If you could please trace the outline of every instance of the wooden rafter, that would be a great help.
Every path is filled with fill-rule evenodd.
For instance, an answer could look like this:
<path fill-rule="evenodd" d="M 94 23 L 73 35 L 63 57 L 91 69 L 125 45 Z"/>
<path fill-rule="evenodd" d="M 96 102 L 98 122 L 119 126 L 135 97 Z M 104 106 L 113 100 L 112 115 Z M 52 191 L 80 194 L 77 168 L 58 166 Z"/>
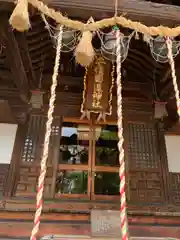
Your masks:
<path fill-rule="evenodd" d="M 174 92 L 172 79 L 171 74 L 171 70 L 170 68 L 168 69 L 167 70 L 164 75 L 164 79 L 163 79 L 164 81 L 160 84 L 161 88 L 160 93 L 160 98 L 164 98 L 165 96 L 169 98 L 173 98 L 174 96 Z M 180 87 L 180 72 L 178 67 L 176 67 L 176 74 L 178 86 Z"/>
<path fill-rule="evenodd" d="M 6 57 L 10 68 L 12 73 L 14 83 L 15 83 L 20 93 L 21 98 L 24 102 L 28 102 L 30 94 L 29 93 L 29 85 L 27 76 L 23 63 L 20 52 L 19 47 L 12 30 L 8 23 L 8 19 L 6 15 L 1 14 L 0 21 L 1 22 L 0 27 L 0 40 L 3 45 L 5 48 Z"/>
<path fill-rule="evenodd" d="M 11 108 L 8 102 L 9 101 L 4 100 L 0 100 L 0 110 L 1 108 L 0 115 L 0 123 L 16 123 L 16 121 L 13 115 L 12 109 Z"/>
<path fill-rule="evenodd" d="M 162 68 L 158 77 L 157 79 L 156 77 L 156 88 L 158 96 L 160 99 L 164 99 L 163 98 L 162 92 L 164 88 L 164 85 L 166 85 L 168 79 L 171 73 L 171 70 L 169 64 L 167 64 L 169 63 L 165 64 L 163 68 Z"/>
<path fill-rule="evenodd" d="M 177 112 L 176 103 L 175 99 L 169 99 L 166 106 L 167 108 L 168 113 L 168 117 L 166 119 L 165 117 L 164 124 L 165 129 L 169 130 L 170 129 L 171 129 L 179 124 Z"/>
<path fill-rule="evenodd" d="M 26 38 L 25 33 L 21 33 L 17 32 L 15 33 L 15 37 L 17 41 L 19 49 L 24 66 L 24 68 L 28 77 L 30 87 L 32 88 L 36 88 L 37 86 L 36 81 L 36 77 L 34 72 L 30 55 L 28 45 Z"/>
<path fill-rule="evenodd" d="M 161 70 L 160 75 L 158 79 L 156 79 L 156 82 L 158 86 L 159 96 L 161 98 L 167 97 L 172 98 L 174 95 L 174 91 L 170 91 L 172 92 L 169 94 L 170 90 L 171 90 L 173 85 L 172 83 L 171 68 L 168 62 L 167 62 Z M 179 68 L 178 70 L 180 63 L 180 54 L 178 54 L 174 60 L 175 62 L 176 71 L 178 84 L 180 83 L 179 80 L 180 79 Z"/>

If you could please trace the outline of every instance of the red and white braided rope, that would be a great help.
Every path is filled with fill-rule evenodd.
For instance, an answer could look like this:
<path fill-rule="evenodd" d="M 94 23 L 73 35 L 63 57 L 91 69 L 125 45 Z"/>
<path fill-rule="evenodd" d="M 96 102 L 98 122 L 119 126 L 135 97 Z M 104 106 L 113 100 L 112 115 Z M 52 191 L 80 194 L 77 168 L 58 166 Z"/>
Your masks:
<path fill-rule="evenodd" d="M 166 37 L 166 43 L 168 50 L 168 58 L 171 69 L 171 73 L 173 82 L 173 85 L 175 93 L 176 102 L 177 108 L 177 112 L 180 119 L 180 95 L 178 87 L 176 74 L 175 67 L 175 63 L 173 58 L 172 47 L 172 40 L 168 37 Z"/>
<path fill-rule="evenodd" d="M 121 222 L 121 226 L 122 240 L 128 240 L 128 225 L 127 214 L 126 201 L 126 197 L 125 184 L 126 186 L 125 179 L 125 169 L 124 150 L 123 145 L 124 141 L 123 132 L 123 125 L 122 100 L 122 92 L 121 73 L 121 48 L 120 33 L 120 29 L 116 30 L 116 61 L 117 67 L 116 65 L 117 77 L 117 103 L 118 129 L 118 136 L 119 140 L 118 144 L 119 156 L 119 161 L 120 167 L 119 171 L 120 181 L 120 197 L 121 205 L 120 212 Z"/>
<path fill-rule="evenodd" d="M 49 148 L 50 137 L 51 135 L 53 118 L 54 106 L 56 95 L 57 79 L 59 67 L 60 60 L 60 56 L 62 44 L 62 40 L 63 28 L 61 25 L 59 34 L 57 40 L 57 45 L 55 62 L 53 75 L 52 78 L 51 95 L 49 103 L 48 118 L 46 124 L 46 131 L 45 135 L 43 153 L 41 161 L 41 166 L 40 175 L 38 181 L 38 185 L 36 203 L 36 212 L 34 218 L 34 224 L 31 235 L 30 239 L 32 240 L 36 240 L 36 237 L 38 233 L 39 229 L 41 213 L 42 213 L 43 201 L 43 197 L 44 185 L 47 167 L 47 163 Z"/>

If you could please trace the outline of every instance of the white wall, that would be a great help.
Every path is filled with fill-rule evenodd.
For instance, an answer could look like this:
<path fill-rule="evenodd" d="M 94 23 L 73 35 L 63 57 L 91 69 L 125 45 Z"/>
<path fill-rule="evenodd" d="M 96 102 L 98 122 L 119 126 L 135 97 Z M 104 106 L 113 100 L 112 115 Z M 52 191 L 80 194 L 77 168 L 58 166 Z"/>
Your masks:
<path fill-rule="evenodd" d="M 167 153 L 168 162 L 169 172 L 173 172 L 175 173 L 179 172 L 180 174 L 180 136 L 172 135 L 166 135 L 165 138 Z"/>
<path fill-rule="evenodd" d="M 0 124 L 0 164 L 4 163 L 5 164 L 9 164 L 11 160 L 12 153 L 14 145 L 15 138 L 17 129 L 17 125 L 15 124 Z"/>

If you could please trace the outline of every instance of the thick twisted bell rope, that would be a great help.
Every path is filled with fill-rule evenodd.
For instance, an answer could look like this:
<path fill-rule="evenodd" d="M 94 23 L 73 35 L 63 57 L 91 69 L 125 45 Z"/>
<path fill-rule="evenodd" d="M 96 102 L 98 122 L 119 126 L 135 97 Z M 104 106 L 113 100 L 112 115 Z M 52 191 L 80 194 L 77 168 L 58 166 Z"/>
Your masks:
<path fill-rule="evenodd" d="M 177 111 L 179 117 L 180 119 L 180 95 L 178 87 L 176 73 L 175 68 L 175 64 L 172 51 L 172 40 L 168 37 L 166 37 L 166 43 L 168 50 L 168 58 L 171 69 L 171 73 L 172 77 L 174 90 L 175 94 L 176 101 Z"/>
<path fill-rule="evenodd" d="M 38 181 L 37 197 L 36 202 L 36 212 L 34 218 L 34 224 L 31 235 L 30 240 L 35 240 L 39 230 L 41 213 L 42 213 L 43 201 L 43 195 L 45 179 L 47 167 L 47 163 L 49 148 L 50 137 L 51 135 L 53 118 L 54 106 L 56 95 L 57 79 L 59 67 L 62 42 L 63 27 L 61 25 L 59 34 L 57 40 L 57 45 L 55 62 L 53 75 L 52 78 L 51 95 L 49 103 L 49 107 L 46 125 L 46 129 L 44 143 L 43 153 L 41 162 L 41 166 L 40 175 Z"/>
<path fill-rule="evenodd" d="M 124 141 L 123 132 L 123 123 L 122 102 L 122 93 L 121 72 L 121 44 L 120 31 L 118 28 L 116 31 L 116 61 L 117 81 L 117 115 L 118 119 L 117 123 L 118 127 L 118 135 L 119 143 L 118 141 L 119 158 L 119 162 L 120 166 L 119 170 L 120 182 L 120 197 L 121 205 L 120 209 L 121 227 L 122 240 L 128 240 L 128 223 L 127 214 L 126 201 L 125 180 L 125 169 L 124 150 L 123 145 Z"/>

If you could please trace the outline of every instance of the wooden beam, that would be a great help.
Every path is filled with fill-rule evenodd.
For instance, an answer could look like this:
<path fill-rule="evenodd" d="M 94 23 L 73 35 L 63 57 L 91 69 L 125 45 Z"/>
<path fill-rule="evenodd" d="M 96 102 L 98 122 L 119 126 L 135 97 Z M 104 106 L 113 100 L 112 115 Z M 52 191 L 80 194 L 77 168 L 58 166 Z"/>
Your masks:
<path fill-rule="evenodd" d="M 175 97 L 175 94 L 173 86 L 173 81 L 171 75 L 171 70 L 168 78 L 167 78 L 168 80 L 163 84 L 161 84 L 160 98 L 164 99 L 168 100 L 166 99 L 171 99 Z M 177 83 L 180 88 L 180 71 L 178 67 L 176 67 L 176 71 Z"/>
<path fill-rule="evenodd" d="M 146 84 L 137 84 L 137 85 L 131 82 L 129 82 L 128 83 L 123 90 L 123 93 L 124 101 L 131 102 L 141 102 L 141 105 L 148 103 L 152 104 L 151 103 L 152 98 L 148 94 L 146 95 L 144 88 Z M 58 104 L 66 106 L 70 105 L 73 106 L 78 105 L 79 107 L 82 101 L 82 92 L 71 92 L 65 91 L 61 90 L 63 91 L 58 91 L 56 95 L 56 104 Z M 1 88 L 0 86 L 0 99 L 8 100 L 9 101 L 14 105 L 21 105 L 27 108 L 26 104 L 20 102 L 19 95 L 17 89 L 13 89 Z M 44 104 L 48 105 L 49 99 L 49 95 L 47 92 L 44 96 Z M 135 91 L 133 90 L 135 89 L 131 88 L 131 83 L 136 87 Z M 139 90 L 143 91 L 142 95 L 141 93 L 140 95 Z"/>
<path fill-rule="evenodd" d="M 132 92 L 132 97 L 134 93 L 134 95 L 138 95 L 138 94 L 142 97 L 153 100 L 151 99 L 153 98 L 152 93 L 152 87 L 149 82 L 144 82 L 132 81 L 128 79 L 127 78 L 123 86 L 123 91 L 125 96 L 128 96 L 128 93 Z M 67 86 L 71 89 L 74 87 L 78 88 L 78 90 L 83 90 L 83 77 L 79 77 L 65 76 L 59 75 L 58 78 L 59 88 L 57 89 L 61 91 L 59 92 L 62 92 L 64 87 Z M 49 88 L 51 83 L 51 78 L 53 77 L 49 74 L 44 74 L 43 78 L 43 82 L 47 83 L 46 88 Z M 71 92 L 67 90 L 67 94 L 69 94 Z"/>
<path fill-rule="evenodd" d="M 162 99 L 166 100 L 173 97 L 174 95 L 174 91 L 172 87 L 173 87 L 172 79 L 169 79 L 171 80 L 165 82 L 164 84 L 160 84 L 160 87 L 158 88 L 162 89 L 160 91 L 160 99 Z M 171 89 L 171 93 L 170 91 Z"/>
<path fill-rule="evenodd" d="M 69 97 L 72 93 L 72 97 L 75 93 L 75 98 L 77 95 L 80 100 L 82 96 L 83 86 L 83 77 L 79 77 L 65 76 L 59 75 L 58 78 L 58 82 L 59 84 L 57 88 L 57 101 L 68 102 Z M 123 88 L 123 97 L 126 98 L 141 98 L 143 102 L 144 101 L 152 101 L 153 97 L 151 88 L 152 88 L 151 84 L 149 82 L 145 83 L 136 81 L 133 80 L 132 82 L 130 77 L 127 78 L 125 82 Z M 8 86 L 0 86 L 0 98 L 4 99 L 8 99 L 12 101 L 19 98 L 19 94 L 17 89 L 12 88 L 8 88 Z M 46 74 L 43 75 L 43 83 L 44 81 L 43 90 L 45 91 L 49 91 L 51 83 L 52 75 L 46 73 Z M 4 73 L 2 72 L 7 78 L 8 76 L 8 72 L 4 71 Z M 46 93 L 44 98 L 48 103 L 48 98 Z M 63 98 L 65 93 L 68 97 Z M 62 97 L 62 99 L 59 99 L 59 96 Z M 1 76 L 1 71 L 0 74 Z"/>
<path fill-rule="evenodd" d="M 158 97 L 158 98 L 163 99 L 164 99 L 164 92 L 162 95 L 162 92 L 164 88 L 164 87 L 167 83 L 167 81 L 171 73 L 171 69 L 169 65 L 165 64 L 165 65 L 160 72 L 160 74 L 158 78 L 156 80 L 156 89 Z"/>
<path fill-rule="evenodd" d="M 16 123 L 16 121 L 12 112 L 12 110 L 8 102 L 9 101 L 1 100 L 0 101 L 0 110 L 1 108 L 0 115 L 0 123 L 14 123 L 12 124 Z"/>
<path fill-rule="evenodd" d="M 160 77 L 157 81 L 157 82 L 159 85 L 160 94 L 160 98 L 162 98 L 166 97 L 169 93 L 170 89 L 174 90 L 172 89 L 172 85 L 173 87 L 171 72 L 171 68 L 169 64 L 170 63 L 167 63 L 162 71 L 162 75 Z M 175 59 L 174 58 L 175 64 L 175 68 L 176 72 L 177 80 L 179 83 L 180 75 L 179 69 L 180 61 L 180 55 L 179 53 Z M 174 91 L 171 91 L 170 95 L 167 97 L 172 98 L 174 95 Z"/>
<path fill-rule="evenodd" d="M 160 76 L 159 81 L 161 83 L 165 83 L 170 76 L 171 72 L 171 68 L 169 66 L 168 68 L 166 67 L 163 69 L 166 70 L 162 72 L 164 73 Z"/>
<path fill-rule="evenodd" d="M 29 93 L 29 85 L 27 75 L 25 70 L 24 67 L 19 48 L 13 32 L 11 28 L 8 23 L 8 19 L 6 15 L 1 14 L 0 21 L 1 22 L 0 27 L 0 39 L 1 43 L 5 48 L 6 57 L 10 68 L 12 73 L 13 80 L 18 89 L 20 93 L 21 98 L 23 101 L 28 103 L 30 94 Z"/>
<path fill-rule="evenodd" d="M 178 120 L 177 110 L 176 106 L 176 102 L 174 98 L 173 99 L 169 99 L 167 102 L 166 107 L 168 114 L 168 115 L 164 120 L 164 128 L 167 130 L 165 131 L 170 130 L 173 128 L 173 127 L 177 125 L 179 121 Z"/>
<path fill-rule="evenodd" d="M 171 26 L 179 23 L 180 19 L 180 7 L 164 4 L 159 4 L 155 3 L 136 0 L 118 0 L 118 14 L 120 15 L 125 13 L 126 17 L 136 21 L 140 21 L 147 25 L 167 25 Z M 100 19 L 106 17 L 110 17 L 114 15 L 114 1 L 110 0 L 100 0 L 98 1 L 94 0 L 88 1 L 90 0 L 46 0 L 48 4 L 54 8 L 63 12 L 67 12 L 68 16 L 87 19 L 87 17 L 92 16 L 96 19 Z"/>
<path fill-rule="evenodd" d="M 180 6 L 169 5 L 136 0 L 119 0 L 118 7 L 118 15 L 125 14 L 127 18 L 129 18 L 135 21 L 140 21 L 145 24 L 149 26 L 150 25 L 164 25 L 173 26 L 179 24 L 180 20 Z M 50 6 L 62 12 L 66 12 L 71 17 L 87 19 L 88 17 L 92 16 L 96 19 L 101 19 L 105 17 L 110 17 L 114 15 L 114 1 L 110 0 L 99 0 L 98 2 L 95 0 L 88 1 L 90 0 L 45 0 L 44 2 Z M 9 8 L 11 11 L 14 6 L 14 0 L 0 0 L 1 4 L 4 8 L 2 9 L 7 9 L 7 5 L 9 2 Z"/>

